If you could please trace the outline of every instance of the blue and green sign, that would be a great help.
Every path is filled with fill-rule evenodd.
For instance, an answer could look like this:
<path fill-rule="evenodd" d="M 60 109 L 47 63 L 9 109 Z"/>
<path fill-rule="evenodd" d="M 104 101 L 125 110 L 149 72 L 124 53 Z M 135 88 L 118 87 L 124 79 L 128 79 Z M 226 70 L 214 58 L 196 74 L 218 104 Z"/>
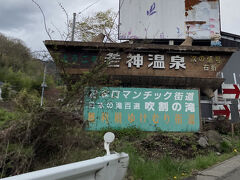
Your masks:
<path fill-rule="evenodd" d="M 94 53 L 84 53 L 80 52 L 78 53 L 74 53 L 76 54 L 70 53 L 64 53 L 61 59 L 62 62 L 67 64 L 68 65 L 73 65 L 75 67 L 81 67 L 83 69 L 90 68 L 94 62 L 95 63 L 97 60 L 97 54 L 93 52 Z"/>
<path fill-rule="evenodd" d="M 84 114 L 84 119 L 89 122 L 87 129 L 90 130 L 99 130 L 107 128 L 121 129 L 122 128 L 136 127 L 144 131 L 156 131 L 160 130 L 164 131 L 185 132 L 198 131 L 200 127 L 199 112 L 199 94 L 198 90 L 168 89 L 159 89 L 137 88 L 117 88 L 108 87 L 104 88 L 98 89 L 91 88 L 85 97 Z"/>

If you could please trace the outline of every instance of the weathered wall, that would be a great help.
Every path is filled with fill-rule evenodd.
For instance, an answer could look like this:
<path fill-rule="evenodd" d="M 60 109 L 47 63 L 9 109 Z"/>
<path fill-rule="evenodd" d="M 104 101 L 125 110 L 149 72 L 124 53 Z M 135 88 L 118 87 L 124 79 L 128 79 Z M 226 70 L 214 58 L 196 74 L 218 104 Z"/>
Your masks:
<path fill-rule="evenodd" d="M 219 0 L 208 0 L 204 1 L 198 0 L 150 0 L 146 1 L 132 0 L 120 0 L 120 13 L 119 36 L 120 39 L 184 39 L 187 35 L 189 29 L 189 35 L 195 39 L 210 39 L 211 36 L 216 33 L 220 33 L 220 23 Z"/>
<path fill-rule="evenodd" d="M 230 56 L 226 55 L 213 54 L 211 55 L 204 54 L 200 55 L 193 55 L 167 54 L 166 52 L 158 53 L 159 52 L 151 53 L 144 53 L 139 52 L 135 53 L 133 52 L 125 53 L 114 51 L 104 52 L 100 54 L 96 54 L 88 53 L 83 51 L 81 52 L 71 52 L 63 54 L 63 61 L 72 64 L 71 66 L 75 68 L 79 67 L 79 70 L 90 67 L 94 63 L 100 56 L 105 59 L 111 56 L 113 56 L 110 62 L 115 64 L 110 64 L 109 68 L 108 73 L 112 75 L 142 76 L 163 76 L 178 77 L 215 78 L 217 74 L 224 66 Z M 173 63 L 175 57 L 180 58 L 182 62 L 176 63 L 175 62 L 176 66 L 171 67 Z M 72 71 L 71 74 L 78 74 L 78 71 Z M 161 57 L 163 59 L 159 60 L 156 59 Z M 117 60 L 113 58 L 118 58 Z"/>

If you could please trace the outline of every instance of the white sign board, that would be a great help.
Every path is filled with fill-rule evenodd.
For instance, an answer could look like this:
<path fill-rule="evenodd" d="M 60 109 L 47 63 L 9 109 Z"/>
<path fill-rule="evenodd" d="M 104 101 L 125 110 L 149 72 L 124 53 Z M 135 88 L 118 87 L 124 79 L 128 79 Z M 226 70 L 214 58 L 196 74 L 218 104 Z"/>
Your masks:
<path fill-rule="evenodd" d="M 220 25 L 219 0 L 207 0 L 203 1 L 197 0 L 140 0 L 119 0 L 120 15 L 119 28 L 119 39 L 185 39 L 188 34 L 195 39 L 208 39 L 215 34 L 220 33 Z"/>
<path fill-rule="evenodd" d="M 226 99 L 239 99 L 240 95 L 240 90 L 238 85 L 236 84 L 222 84 L 223 98 Z"/>
<path fill-rule="evenodd" d="M 231 118 L 230 105 L 213 105 L 212 107 L 213 113 L 213 117 L 216 118 L 219 116 L 225 116 L 227 120 L 228 119 L 231 120 Z"/>

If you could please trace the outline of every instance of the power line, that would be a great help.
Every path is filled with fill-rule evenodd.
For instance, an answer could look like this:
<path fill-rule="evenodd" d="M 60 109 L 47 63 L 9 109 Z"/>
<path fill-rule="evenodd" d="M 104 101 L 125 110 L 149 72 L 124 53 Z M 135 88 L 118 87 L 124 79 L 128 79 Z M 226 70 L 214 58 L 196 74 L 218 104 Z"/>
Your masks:
<path fill-rule="evenodd" d="M 102 0 L 98 0 L 88 6 L 84 9 L 79 12 L 78 15 L 82 14 L 83 12 L 87 10 L 94 5 L 101 1 Z"/>

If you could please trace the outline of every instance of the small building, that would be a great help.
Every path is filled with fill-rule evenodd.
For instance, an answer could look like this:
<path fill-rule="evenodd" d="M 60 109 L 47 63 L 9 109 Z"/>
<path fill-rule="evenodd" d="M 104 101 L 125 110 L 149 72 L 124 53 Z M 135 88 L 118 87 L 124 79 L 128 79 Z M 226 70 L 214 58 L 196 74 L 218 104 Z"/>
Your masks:
<path fill-rule="evenodd" d="M 212 116 L 212 105 L 216 94 L 216 90 L 220 89 L 223 82 L 228 80 L 229 73 L 228 69 L 237 64 L 236 54 L 231 58 L 232 54 L 238 51 L 239 43 L 239 36 L 220 31 L 220 4 L 219 0 L 196 1 L 188 0 L 158 0 L 153 2 L 133 0 L 129 1 L 119 0 L 119 40 L 130 40 L 123 43 L 79 42 L 53 41 L 45 41 L 46 46 L 60 70 L 75 79 L 99 65 L 105 65 L 103 73 L 109 76 L 111 80 L 116 80 L 120 82 L 117 87 L 108 87 L 108 89 L 100 89 L 101 92 L 92 88 L 89 97 L 85 97 L 84 118 L 90 122 L 90 129 L 98 129 L 104 127 L 118 127 L 136 126 L 144 130 L 154 130 L 159 129 L 173 131 L 196 131 L 200 129 L 201 121 Z M 239 70 L 232 68 L 235 72 L 239 76 Z M 222 34 L 222 47 L 219 39 Z M 135 102 L 140 96 L 141 102 Z M 232 62 L 229 65 L 229 58 Z"/>
<path fill-rule="evenodd" d="M 94 66 L 101 63 L 106 62 L 106 73 L 110 76 L 112 80 L 120 80 L 118 87 L 125 88 L 141 88 L 164 89 L 195 89 L 199 90 L 199 95 L 198 102 L 195 106 L 199 114 L 195 114 L 195 123 L 197 120 L 199 126 L 202 118 L 206 118 L 200 113 L 200 109 L 205 113 L 210 110 L 208 107 L 214 94 L 214 91 L 218 89 L 224 81 L 220 73 L 230 58 L 233 53 L 237 51 L 237 48 L 223 47 L 197 46 L 184 46 L 170 45 L 148 44 L 136 43 L 132 44 L 126 43 L 107 43 L 85 42 L 46 41 L 45 44 L 56 63 L 59 68 L 66 73 L 70 74 L 74 78 L 76 78 L 82 74 L 89 71 Z M 88 120 L 91 121 L 95 118 L 95 112 L 89 112 L 88 116 Z M 132 121 L 136 117 L 132 115 L 124 119 Z M 110 117 L 107 115 L 101 116 L 103 122 Z M 147 121 L 154 122 L 160 122 L 156 120 L 153 121 L 153 115 L 149 115 L 152 117 Z M 177 129 L 171 129 L 171 131 L 184 131 L 184 128 Z M 171 107 L 177 111 L 173 103 Z M 195 131 L 199 128 L 192 129 L 191 130 Z M 201 101 L 201 108 L 198 107 Z M 183 109 L 182 114 L 186 114 Z M 207 106 L 204 105 L 207 100 Z M 141 119 L 141 115 L 137 118 Z M 174 120 L 177 122 L 183 122 Z"/>
<path fill-rule="evenodd" d="M 234 47 L 238 48 L 238 51 L 234 53 L 232 57 L 230 58 L 228 62 L 224 67 L 222 71 L 224 79 L 225 79 L 224 83 L 229 84 L 240 84 L 240 67 L 239 69 L 240 61 L 240 36 L 238 35 L 233 34 L 224 32 L 221 32 L 222 40 L 221 38 L 222 46 L 225 47 Z M 234 76 L 236 77 L 236 81 L 234 80 Z"/>

